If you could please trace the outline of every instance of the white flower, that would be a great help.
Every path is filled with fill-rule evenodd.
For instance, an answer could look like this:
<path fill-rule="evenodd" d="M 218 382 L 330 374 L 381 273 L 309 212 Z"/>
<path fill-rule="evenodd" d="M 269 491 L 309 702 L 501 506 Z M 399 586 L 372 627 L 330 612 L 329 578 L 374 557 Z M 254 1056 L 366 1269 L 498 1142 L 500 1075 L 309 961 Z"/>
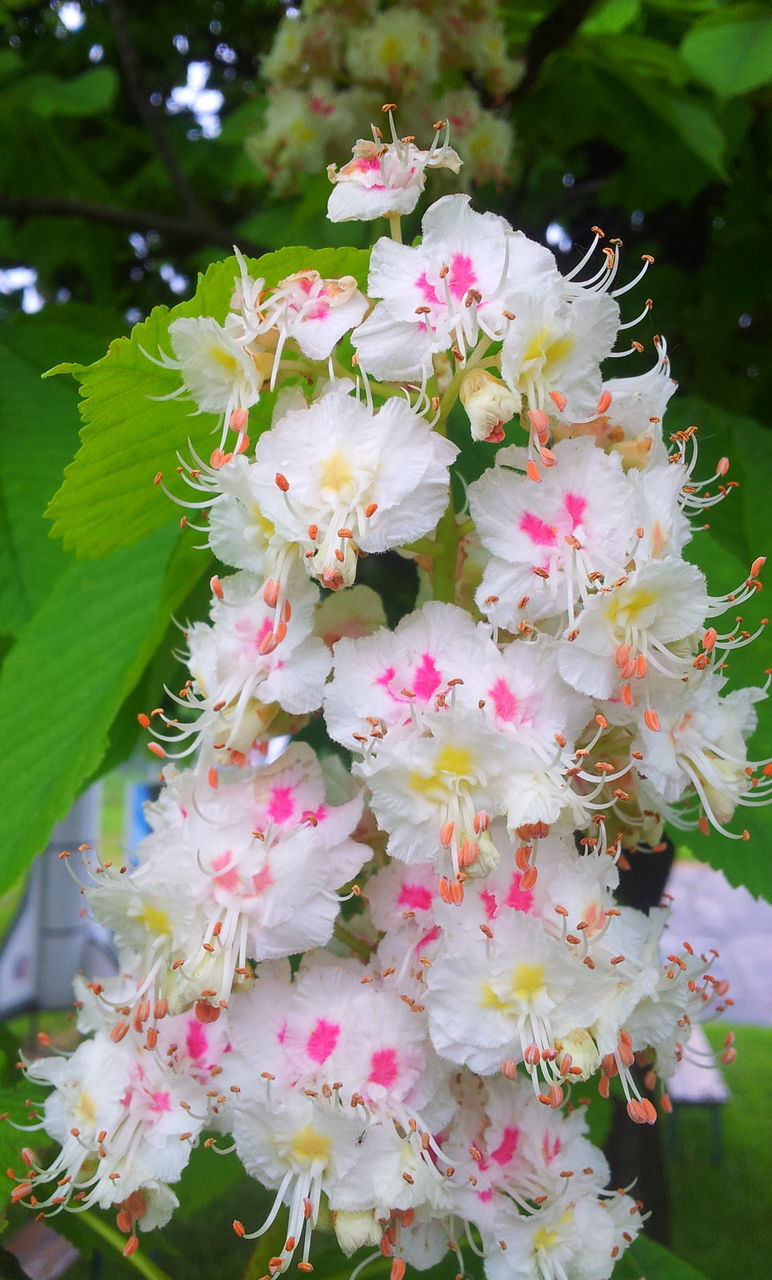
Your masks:
<path fill-rule="evenodd" d="M 391 143 L 385 143 L 377 135 L 373 141 L 358 140 L 353 149 L 353 159 L 339 169 L 333 164 L 328 166 L 327 173 L 330 180 L 335 185 L 328 202 L 327 215 L 332 222 L 351 220 L 370 220 L 383 216 L 410 213 L 415 207 L 425 184 L 425 170 L 430 167 L 447 168 L 457 174 L 462 163 L 454 150 L 448 146 L 446 133 L 444 143 L 439 143 L 439 130 L 429 151 L 419 149 L 411 139 L 399 140 L 395 134 Z"/>
<path fill-rule="evenodd" d="M 504 380 L 516 396 L 526 401 L 530 409 L 544 411 L 552 391 L 566 397 L 575 415 L 581 416 L 594 410 L 601 391 L 600 362 L 607 357 L 613 347 L 619 323 L 619 307 L 607 294 L 581 293 L 573 295 L 565 288 L 561 277 L 556 277 L 551 289 L 533 290 L 528 282 L 510 295 L 509 306 L 515 317 L 508 326 L 501 351 L 501 369 Z"/>
<path fill-rule="evenodd" d="M 572 626 L 577 605 L 593 588 L 594 581 L 619 577 L 636 542 L 632 489 L 618 457 L 605 454 L 589 438 L 559 442 L 553 452 L 556 463 L 537 482 L 497 464 L 469 487 L 470 509 L 483 545 L 493 554 L 475 598 L 479 607 L 495 622 L 515 632 L 521 622 L 567 615 Z M 506 463 L 509 451 L 499 451 L 499 463 Z"/>
<path fill-rule="evenodd" d="M 399 380 L 426 376 L 431 372 L 433 356 L 456 346 L 463 355 L 484 335 L 500 339 L 508 324 L 509 299 L 515 290 L 540 292 L 559 276 L 551 253 L 512 229 L 506 221 L 495 214 L 474 212 L 466 195 L 450 195 L 435 202 L 423 216 L 423 241 L 418 247 L 403 246 L 384 238 L 375 243 L 371 258 L 368 294 L 382 300 L 352 336 L 363 367 L 377 377 Z"/>
<path fill-rule="evenodd" d="M 425 420 L 400 398 L 391 398 L 375 414 L 352 396 L 333 390 L 304 410 L 287 412 L 257 443 L 254 485 L 262 510 L 283 537 L 308 549 L 304 559 L 307 571 L 332 590 L 352 584 L 356 570 L 357 549 L 374 553 L 409 542 L 433 530 L 447 503 L 449 466 L 457 452 L 457 447 L 430 429 Z"/>

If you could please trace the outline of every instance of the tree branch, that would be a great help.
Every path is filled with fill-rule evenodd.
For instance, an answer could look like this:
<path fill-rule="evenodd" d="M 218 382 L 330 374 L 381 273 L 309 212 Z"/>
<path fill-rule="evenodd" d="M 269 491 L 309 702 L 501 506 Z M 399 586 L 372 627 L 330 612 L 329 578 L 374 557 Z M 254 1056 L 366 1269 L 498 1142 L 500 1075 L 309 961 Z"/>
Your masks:
<path fill-rule="evenodd" d="M 152 106 L 141 60 L 132 38 L 122 0 L 107 0 L 107 7 L 113 27 L 117 52 L 131 97 L 138 115 L 169 177 L 172 188 L 190 216 L 197 222 L 204 222 L 205 216 L 193 190 L 181 168 L 159 116 Z"/>
<path fill-rule="evenodd" d="M 149 211 L 123 208 L 84 200 L 53 196 L 9 196 L 0 194 L 0 215 L 21 218 L 36 216 L 45 217 L 70 217 L 135 230 L 153 230 L 191 245 L 214 245 L 231 250 L 235 240 L 243 251 L 252 256 L 259 256 L 266 251 L 264 247 L 225 228 L 208 224 L 204 219 L 180 219 Z"/>
<path fill-rule="evenodd" d="M 563 0 L 533 29 L 524 50 L 525 71 L 521 80 L 508 97 L 509 104 L 514 106 L 527 96 L 537 79 L 544 63 L 551 54 L 568 43 L 595 5 L 596 0 Z"/>

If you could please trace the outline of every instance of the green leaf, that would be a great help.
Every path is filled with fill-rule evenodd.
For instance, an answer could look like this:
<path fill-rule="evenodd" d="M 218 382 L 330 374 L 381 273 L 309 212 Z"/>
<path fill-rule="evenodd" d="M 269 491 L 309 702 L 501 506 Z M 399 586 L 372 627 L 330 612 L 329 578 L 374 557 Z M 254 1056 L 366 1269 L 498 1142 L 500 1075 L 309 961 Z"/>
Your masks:
<path fill-rule="evenodd" d="M 86 70 L 79 75 L 66 80 L 45 72 L 24 75 L 6 91 L 7 100 L 14 103 L 26 112 L 43 119 L 60 116 L 81 117 L 95 115 L 108 110 L 112 105 L 118 85 L 117 74 L 113 68 L 105 66 Z"/>
<path fill-rule="evenodd" d="M 122 549 L 102 562 L 73 563 L 57 580 L 41 607 L 20 632 L 0 674 L 0 735 L 6 746 L 3 805 L 0 820 L 0 892 L 9 885 L 45 845 L 54 822 L 66 814 L 86 779 L 97 769 L 106 749 L 108 730 L 125 697 L 136 684 L 166 629 L 169 616 L 187 594 L 194 574 L 200 566 L 200 556 L 186 544 L 177 546 L 177 531 L 169 528 L 157 531 L 133 549 Z"/>
<path fill-rule="evenodd" d="M 220 1155 L 201 1145 L 192 1151 L 190 1160 L 174 1190 L 180 1202 L 179 1215 L 184 1218 L 196 1214 L 217 1198 L 226 1194 L 235 1183 L 244 1178 L 244 1168 L 235 1152 L 227 1155 Z"/>
<path fill-rule="evenodd" d="M 772 81 L 772 16 L 766 8 L 750 4 L 735 4 L 702 19 L 686 34 L 681 45 L 681 55 L 695 77 L 723 97 L 737 96 L 762 87 Z"/>
<path fill-rule="evenodd" d="M 619 35 L 611 42 L 603 42 L 600 47 L 602 56 L 611 71 L 617 67 L 629 77 L 634 67 L 634 77 L 654 78 L 679 86 L 683 84 L 687 77 L 686 69 L 677 52 L 668 45 L 659 40 L 635 34 Z"/>
<path fill-rule="evenodd" d="M 696 98 L 688 94 L 653 83 L 649 77 L 635 73 L 627 75 L 625 83 L 652 112 L 665 122 L 687 147 L 706 165 L 723 180 L 727 180 L 724 158 L 726 144 L 724 135 L 710 111 Z"/>
<path fill-rule="evenodd" d="M 3 631 L 13 633 L 28 620 L 68 562 L 59 547 L 49 539 L 49 526 L 41 514 L 59 484 L 63 468 L 77 444 L 78 417 L 76 397 L 66 385 L 41 386 L 40 375 L 50 360 L 51 351 L 66 346 L 88 359 L 96 356 L 103 345 L 96 336 L 77 327 L 86 319 L 77 307 L 31 317 L 21 317 L 4 325 L 0 351 L 0 377 L 3 387 L 0 409 L 0 610 Z M 111 315 L 109 323 L 116 324 L 118 319 Z"/>
<path fill-rule="evenodd" d="M 640 1234 L 626 1252 L 613 1274 L 613 1280 L 708 1280 L 704 1273 L 698 1270 L 646 1235 Z"/>
<path fill-rule="evenodd" d="M 582 34 L 616 34 L 626 29 L 639 15 L 641 11 L 641 0 L 605 0 L 605 3 L 595 6 L 590 15 L 582 25 L 581 30 Z"/>
<path fill-rule="evenodd" d="M 691 398 L 675 397 L 668 411 L 666 427 L 669 432 L 697 424 L 701 455 L 694 476 L 698 480 L 711 474 L 720 456 L 730 457 L 729 477 L 740 483 L 721 503 L 705 512 L 710 532 L 699 529 L 700 519 L 694 519 L 695 534 L 685 554 L 705 572 L 710 593 L 715 596 L 730 592 L 747 578 L 752 561 L 766 550 L 772 551 L 772 521 L 766 497 L 772 490 L 772 463 L 769 450 L 769 434 L 755 421 Z M 750 841 L 730 840 L 712 830 L 707 837 L 698 831 L 674 835 L 677 843 L 685 843 L 696 857 L 723 871 L 731 885 L 745 885 L 752 893 L 772 900 L 772 860 L 765 853 L 772 845 L 772 805 L 739 808 L 729 826 L 732 831 L 749 830 Z M 727 661 L 728 688 L 762 686 L 767 668 L 772 667 L 772 637 L 766 631 L 752 644 L 728 654 Z M 758 704 L 759 727 L 749 742 L 749 758 L 760 761 L 772 755 L 772 711 L 769 701 Z M 731 609 L 716 623 L 719 630 L 730 630 L 739 611 L 745 628 L 754 631 L 769 608 L 763 591 L 738 610 Z"/>
<path fill-rule="evenodd" d="M 207 315 L 224 322 L 238 268 L 234 257 L 212 266 L 200 280 L 194 298 L 171 309 L 159 307 L 127 337 L 114 341 L 103 359 L 86 369 L 76 364 L 56 366 L 58 371 L 71 372 L 81 382 L 83 427 L 81 450 L 67 470 L 64 483 L 47 511 L 55 521 L 53 532 L 81 556 L 103 556 L 116 547 L 129 545 L 176 517 L 174 506 L 152 482 L 155 474 L 175 468 L 177 451 L 187 451 L 189 443 L 205 457 L 211 451 L 217 419 L 213 414 L 197 414 L 189 401 L 157 400 L 181 386 L 179 373 L 159 367 L 147 357 L 169 349 L 168 325 L 178 317 Z M 329 276 L 352 274 L 364 286 L 369 255 L 363 250 L 312 250 L 292 247 L 247 262 L 252 276 L 264 278 L 268 287 L 305 266 Z M 271 396 L 265 395 L 250 417 L 250 434 L 254 437 L 269 424 Z"/>

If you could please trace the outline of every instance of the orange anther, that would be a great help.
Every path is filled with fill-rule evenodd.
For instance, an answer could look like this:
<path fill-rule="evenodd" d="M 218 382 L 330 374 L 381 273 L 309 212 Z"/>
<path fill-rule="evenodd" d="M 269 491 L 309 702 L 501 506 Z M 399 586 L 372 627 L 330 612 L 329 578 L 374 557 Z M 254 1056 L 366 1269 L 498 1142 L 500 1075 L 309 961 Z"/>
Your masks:
<path fill-rule="evenodd" d="M 561 413 L 565 410 L 567 403 L 567 399 L 563 393 L 554 390 L 549 392 L 550 399 L 552 400 L 560 413 Z"/>
<path fill-rule="evenodd" d="M 283 473 L 277 472 L 275 476 L 275 482 L 277 486 L 281 491 L 286 493 L 289 489 L 290 485 L 286 477 Z"/>
<path fill-rule="evenodd" d="M 605 414 L 612 401 L 612 395 L 608 390 L 604 390 L 599 397 L 597 404 L 597 410 L 598 414 Z"/>

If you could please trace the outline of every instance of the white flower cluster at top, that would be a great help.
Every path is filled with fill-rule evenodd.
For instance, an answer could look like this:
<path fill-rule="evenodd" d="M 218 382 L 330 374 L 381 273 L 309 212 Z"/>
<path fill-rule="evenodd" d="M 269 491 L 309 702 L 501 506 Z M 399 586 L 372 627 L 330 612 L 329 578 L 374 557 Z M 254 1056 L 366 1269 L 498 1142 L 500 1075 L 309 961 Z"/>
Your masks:
<path fill-rule="evenodd" d="M 465 173 L 473 183 L 513 181 L 513 131 L 510 121 L 483 104 L 498 101 L 517 84 L 523 71 L 520 62 L 510 58 L 496 0 L 421 0 L 410 5 L 377 0 L 304 0 L 303 7 L 282 19 L 271 51 L 260 68 L 268 87 L 268 106 L 259 131 L 247 136 L 247 154 L 265 170 L 272 185 L 283 194 L 297 189 L 298 174 L 315 174 L 338 155 L 362 119 L 373 118 L 386 93 L 397 93 L 405 119 L 447 119 L 465 164 Z"/>
<path fill-rule="evenodd" d="M 475 1251 L 489 1280 L 604 1280 L 641 1225 L 641 1207 L 627 1193 L 607 1190 L 608 1164 L 588 1140 L 581 1098 L 594 1075 L 602 1096 L 619 1089 L 633 1121 L 651 1124 L 694 1020 L 715 1009 L 727 988 L 686 942 L 658 959 L 666 914 L 616 905 L 622 849 L 659 843 L 664 821 L 726 828 L 737 807 L 769 797 L 769 769 L 747 763 L 746 744 L 762 689 L 724 692 L 723 656 L 749 636 L 713 625 L 729 601 L 711 596 L 701 572 L 683 559 L 690 517 L 722 496 L 723 462 L 710 490 L 693 476 L 694 432 L 663 437 L 662 417 L 673 388 L 661 339 L 649 374 L 604 382 L 599 365 L 617 354 L 619 243 L 612 242 L 563 277 L 549 251 L 456 194 L 429 207 L 418 246 L 381 238 L 373 249 L 366 297 L 353 278 L 326 279 L 304 267 L 269 290 L 240 259 L 229 316 L 175 319 L 163 365 L 180 372 L 179 394 L 222 417 L 223 435 L 209 462 L 196 458 L 182 470 L 207 516 L 207 544 L 234 573 L 213 577 L 211 618 L 186 629 L 188 673 L 177 716 L 154 716 L 156 755 L 193 756 L 187 769 L 169 763 L 135 867 L 97 866 L 87 897 L 95 916 L 113 928 L 123 961 L 120 977 L 81 985 L 79 1022 L 90 1035 L 69 1058 L 46 1057 L 26 1065 L 30 1079 L 54 1085 L 41 1121 L 62 1152 L 44 1169 L 29 1150 L 14 1196 L 44 1211 L 115 1206 L 131 1252 L 142 1229 L 166 1222 L 191 1145 L 229 1133 L 246 1170 L 276 1195 L 267 1220 L 237 1234 L 259 1237 L 288 1206 L 286 1238 L 268 1270 L 310 1269 L 311 1234 L 323 1204 L 346 1255 L 366 1246 L 391 1259 L 391 1278 Z M 333 179 L 332 216 L 397 216 L 417 203 L 428 163 L 456 163 L 440 138 L 430 152 L 374 136 Z M 378 594 L 354 581 L 361 558 L 393 549 L 419 562 L 422 603 L 389 630 Z M 458 449 L 446 435 L 452 410 L 478 439 L 502 446 L 456 510 L 450 480 Z M 339 752 L 321 757 L 299 738 L 267 765 L 266 746 L 320 714 Z M 250 406 L 274 392 L 273 420 L 252 451 L 247 433 Z M 757 591 L 757 562 L 731 603 Z"/>

